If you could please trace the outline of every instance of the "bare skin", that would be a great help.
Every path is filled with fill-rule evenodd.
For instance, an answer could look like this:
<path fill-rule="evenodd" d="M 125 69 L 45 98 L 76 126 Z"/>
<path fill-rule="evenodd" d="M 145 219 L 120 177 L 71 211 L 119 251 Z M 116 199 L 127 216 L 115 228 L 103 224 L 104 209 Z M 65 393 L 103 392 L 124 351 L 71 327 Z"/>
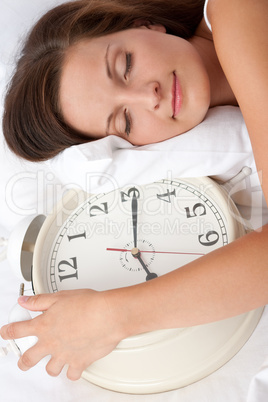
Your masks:
<path fill-rule="evenodd" d="M 176 136 L 189 130 L 201 122 L 207 113 L 209 107 L 224 104 L 236 104 L 235 98 L 218 61 L 211 35 L 204 36 L 201 26 L 195 36 L 188 41 L 175 36 L 166 34 L 164 26 L 148 25 L 134 28 L 97 38 L 82 41 L 69 49 L 63 66 L 60 90 L 60 99 L 61 111 L 67 123 L 90 137 L 92 133 L 100 138 L 109 135 L 116 135 L 124 138 L 135 145 L 143 145 L 158 142 Z M 174 108 L 174 91 L 175 79 L 179 85 L 178 104 Z"/>
<path fill-rule="evenodd" d="M 89 290 L 62 292 L 55 294 L 30 297 L 26 302 L 21 299 L 20 304 L 33 311 L 46 311 L 42 315 L 29 322 L 14 323 L 1 328 L 1 336 L 6 340 L 35 334 L 39 339 L 38 343 L 24 354 L 19 361 L 19 367 L 23 370 L 28 370 L 49 353 L 52 357 L 46 368 L 51 375 L 58 375 L 65 364 L 69 364 L 68 377 L 73 380 L 78 379 L 85 368 L 91 363 L 113 350 L 120 340 L 130 335 L 162 328 L 169 328 L 200 324 L 236 315 L 268 303 L 268 272 L 267 268 L 268 254 L 267 248 L 268 236 L 268 226 L 258 230 L 181 268 L 147 283 L 127 288 L 103 292 L 96 292 Z M 229 82 L 244 116 L 249 132 L 258 169 L 262 174 L 262 185 L 265 196 L 268 202 L 268 163 L 267 159 L 268 139 L 268 117 L 266 111 L 268 100 L 268 78 L 267 74 L 268 56 L 268 5 L 266 0 L 253 1 L 249 0 L 210 0 L 208 7 L 208 15 L 212 25 L 214 42 L 222 68 Z M 74 353 L 70 353 L 70 346 L 79 345 L 74 348 Z M 158 314 L 150 314 L 157 309 Z M 83 328 L 82 336 L 79 329 Z"/>

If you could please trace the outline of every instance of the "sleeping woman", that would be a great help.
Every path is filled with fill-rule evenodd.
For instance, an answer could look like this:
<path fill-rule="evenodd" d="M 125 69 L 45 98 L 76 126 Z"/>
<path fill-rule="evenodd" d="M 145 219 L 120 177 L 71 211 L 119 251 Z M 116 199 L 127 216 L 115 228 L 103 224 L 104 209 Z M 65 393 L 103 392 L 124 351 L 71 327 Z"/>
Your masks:
<path fill-rule="evenodd" d="M 210 0 L 205 2 L 201 0 L 132 0 L 79 0 L 61 5 L 50 11 L 38 21 L 28 37 L 6 96 L 3 129 L 8 146 L 18 155 L 32 161 L 47 160 L 71 145 L 89 142 L 110 135 L 120 136 L 137 146 L 161 141 L 184 133 L 201 123 L 211 107 L 219 105 L 239 105 L 248 129 L 258 170 L 262 179 L 263 192 L 268 202 L 268 165 L 266 153 L 268 148 L 268 116 L 265 108 L 268 103 L 268 3 L 264 0 Z M 12 323 L 1 328 L 1 336 L 5 339 L 14 339 L 30 335 L 38 336 L 38 343 L 24 353 L 18 364 L 22 370 L 28 370 L 46 356 L 52 355 L 46 369 L 49 374 L 58 376 L 65 364 L 69 365 L 67 376 L 73 380 L 80 378 L 82 371 L 93 362 L 111 352 L 122 339 L 132 335 L 159 329 L 191 326 L 227 318 L 256 308 L 268 303 L 268 227 L 264 226 L 232 243 L 159 278 L 136 286 L 99 292 L 88 289 L 62 292 L 20 299 L 20 304 L 29 310 L 46 312 L 29 322 Z"/>

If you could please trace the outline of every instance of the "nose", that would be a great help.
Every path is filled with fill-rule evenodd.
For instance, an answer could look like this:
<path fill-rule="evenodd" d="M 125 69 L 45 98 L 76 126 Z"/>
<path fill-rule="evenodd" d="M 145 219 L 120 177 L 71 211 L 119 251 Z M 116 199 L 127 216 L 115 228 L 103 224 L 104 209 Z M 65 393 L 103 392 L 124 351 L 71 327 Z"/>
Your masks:
<path fill-rule="evenodd" d="M 160 89 L 160 85 L 157 81 L 153 81 L 140 86 L 131 86 L 123 88 L 118 95 L 118 101 L 122 104 L 129 106 L 133 105 L 137 105 L 142 106 L 148 110 L 152 111 L 156 110 L 160 107 L 161 95 Z"/>

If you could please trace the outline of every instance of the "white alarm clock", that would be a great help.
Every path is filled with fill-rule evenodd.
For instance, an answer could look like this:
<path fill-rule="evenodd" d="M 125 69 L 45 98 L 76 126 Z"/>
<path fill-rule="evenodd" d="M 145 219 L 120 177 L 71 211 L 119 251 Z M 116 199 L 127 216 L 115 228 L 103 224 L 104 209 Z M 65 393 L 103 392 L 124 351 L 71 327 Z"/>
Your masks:
<path fill-rule="evenodd" d="M 23 273 L 26 277 L 30 276 L 35 294 L 55 292 L 68 289 L 91 288 L 99 291 L 138 284 L 165 274 L 235 240 L 245 234 L 245 227 L 237 209 L 224 189 L 208 177 L 170 180 L 165 179 L 143 186 L 130 185 L 107 193 L 92 195 L 71 190 L 58 205 L 55 211 L 45 219 L 35 221 L 33 235 L 28 234 L 24 239 L 24 258 L 32 259 L 32 273 Z M 188 385 L 207 376 L 231 359 L 245 343 L 255 328 L 262 314 L 262 308 L 230 319 L 195 327 L 156 331 L 128 338 L 122 341 L 113 352 L 91 365 L 83 374 L 84 378 L 102 387 L 120 392 L 142 394 L 166 391 Z"/>

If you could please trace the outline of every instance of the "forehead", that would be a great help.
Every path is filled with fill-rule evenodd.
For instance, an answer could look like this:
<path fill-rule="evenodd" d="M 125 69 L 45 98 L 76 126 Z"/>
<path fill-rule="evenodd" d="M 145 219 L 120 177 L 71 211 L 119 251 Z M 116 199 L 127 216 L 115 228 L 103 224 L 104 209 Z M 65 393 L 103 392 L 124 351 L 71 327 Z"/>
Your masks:
<path fill-rule="evenodd" d="M 99 69 L 99 62 L 96 61 L 100 58 L 97 54 L 99 48 L 95 46 L 95 42 L 90 40 L 83 40 L 70 47 L 66 53 L 62 68 L 59 91 L 59 101 L 61 112 L 67 124 L 75 128 L 78 128 L 77 123 L 81 120 L 81 116 L 85 113 L 85 106 L 92 100 L 88 90 L 92 87 L 92 77 L 95 77 Z"/>
<path fill-rule="evenodd" d="M 154 32 L 147 29 L 134 28 L 95 38 L 84 39 L 69 47 L 65 54 L 65 58 L 63 63 L 60 84 L 60 92 L 59 97 L 61 106 L 64 112 L 64 104 L 66 100 L 66 95 L 70 96 L 72 94 L 78 98 L 81 92 L 85 91 L 83 81 L 98 75 L 102 69 L 105 69 L 105 58 L 108 46 L 112 45 L 117 48 L 122 47 L 128 50 L 133 47 L 138 46 L 139 52 L 141 52 L 145 45 L 145 41 L 151 47 L 156 47 Z M 141 36 L 143 40 L 141 42 Z"/>
<path fill-rule="evenodd" d="M 82 39 L 69 47 L 66 53 L 66 59 L 69 56 L 84 50 L 87 48 L 91 49 L 91 51 L 96 51 L 104 46 L 108 43 L 114 43 L 118 45 L 122 45 L 128 43 L 128 45 L 138 45 L 141 47 L 148 42 L 148 43 L 152 45 L 157 46 L 158 42 L 155 42 L 156 36 L 159 40 L 159 32 L 149 29 L 145 27 L 141 27 L 137 28 L 132 28 L 105 35 L 98 37 L 90 38 L 86 38 Z M 140 40 L 143 39 L 143 41 Z"/>
<path fill-rule="evenodd" d="M 87 63 L 87 68 L 97 68 L 98 63 L 105 62 L 105 56 L 107 47 L 111 42 L 115 42 L 119 45 L 123 43 L 124 36 L 122 32 L 117 33 L 103 36 L 95 38 L 88 38 L 83 39 L 76 43 L 70 46 L 66 51 L 62 69 L 61 84 L 63 85 L 66 79 L 70 78 L 70 76 L 77 77 Z"/>

